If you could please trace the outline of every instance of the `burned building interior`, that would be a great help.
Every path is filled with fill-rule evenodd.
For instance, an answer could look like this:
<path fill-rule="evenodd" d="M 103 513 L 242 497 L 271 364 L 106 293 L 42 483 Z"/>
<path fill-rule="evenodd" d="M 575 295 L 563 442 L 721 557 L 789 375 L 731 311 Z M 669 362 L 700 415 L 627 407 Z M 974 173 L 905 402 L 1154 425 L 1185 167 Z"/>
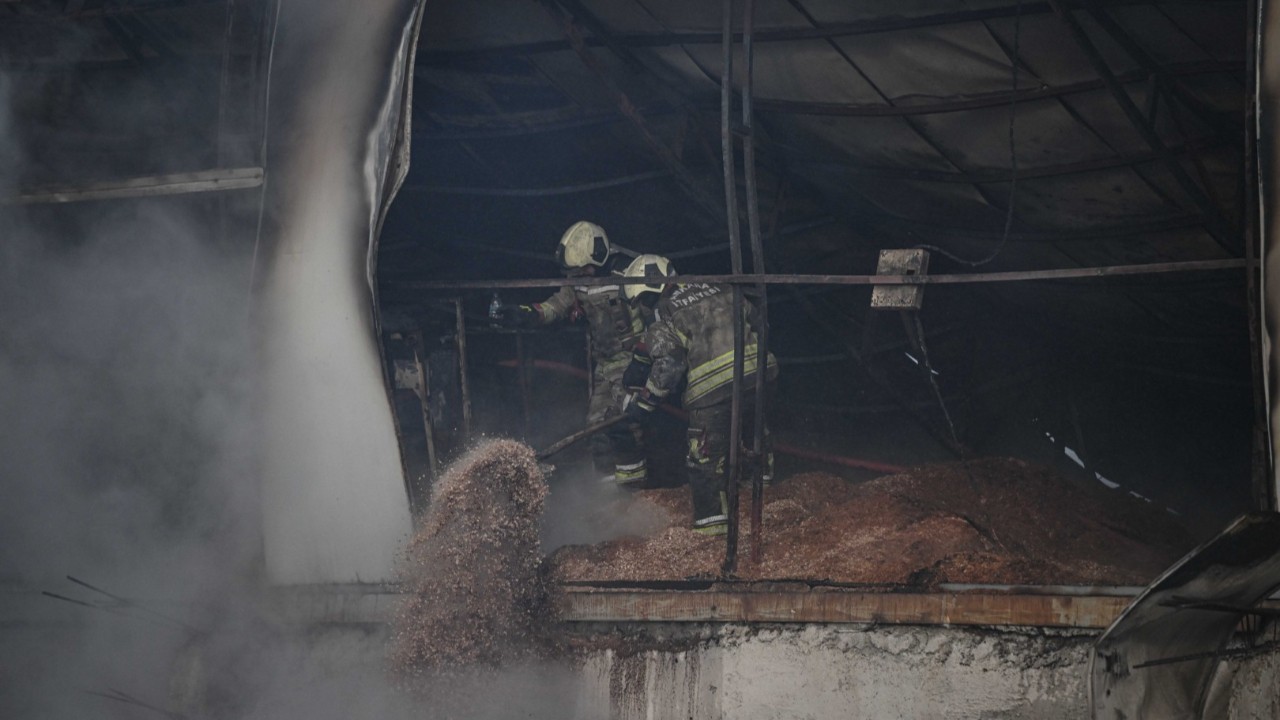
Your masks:
<path fill-rule="evenodd" d="M 529 700 L 524 674 L 458 717 L 1273 717 L 1280 709 L 1275 590 L 1280 589 L 1280 526 L 1273 452 L 1270 245 L 1275 9 L 1265 0 L 916 0 L 894 4 L 821 0 L 394 0 L 294 3 L 281 0 L 0 0 L 0 395 L 8 409 L 0 443 L 7 501 L 0 499 L 0 715 L 228 717 L 423 716 L 422 706 L 369 679 L 388 645 L 414 635 L 413 663 L 496 661 L 471 645 L 432 645 L 456 605 L 529 604 L 546 581 L 556 631 L 575 648 L 555 699 Z M 728 534 L 709 538 L 690 531 L 684 414 L 673 400 L 644 426 L 650 474 L 640 490 L 599 483 L 584 430 L 594 361 L 585 322 L 515 327 L 507 315 L 575 283 L 556 262 L 557 241 L 582 219 L 606 230 L 618 270 L 640 252 L 668 257 L 681 277 L 732 287 L 779 368 L 764 413 L 775 464 L 769 488 L 750 449 L 753 412 L 740 415 L 747 440 L 729 456 Z M 485 524 L 447 518 L 445 506 L 485 514 L 501 509 L 544 515 L 531 556 L 475 540 Z M 526 583 L 438 582 L 437 540 Z M 121 627 L 111 614 L 163 617 L 164 631 Z M 512 620 L 494 638 L 534 633 Z"/>

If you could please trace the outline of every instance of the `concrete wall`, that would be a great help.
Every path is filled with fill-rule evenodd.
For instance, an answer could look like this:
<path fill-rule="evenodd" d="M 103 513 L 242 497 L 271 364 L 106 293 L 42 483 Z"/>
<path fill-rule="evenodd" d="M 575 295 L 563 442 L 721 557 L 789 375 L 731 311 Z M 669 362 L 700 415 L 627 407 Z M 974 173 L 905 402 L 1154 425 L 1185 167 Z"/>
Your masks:
<path fill-rule="evenodd" d="M 6 592 L 0 586 L 0 649 L 0 691 L 0 707 L 12 711 L 4 717 L 86 717 L 100 714 L 112 701 L 66 690 L 120 688 L 191 717 L 335 720 L 356 717 L 407 720 L 424 717 L 475 720 L 682 720 L 847 720 L 892 718 L 966 720 L 1086 720 L 1087 662 L 1095 631 L 838 623 L 733 624 L 695 623 L 568 623 L 565 630 L 580 653 L 572 660 L 539 660 L 486 673 L 454 676 L 418 694 L 410 694 L 387 673 L 387 649 L 394 632 L 388 622 L 402 597 L 389 589 L 338 588 L 322 593 L 300 587 L 276 593 L 275 601 L 244 618 L 220 623 L 216 633 L 173 649 L 179 636 L 162 627 L 149 633 L 165 633 L 134 649 L 127 638 L 143 636 L 136 621 L 49 600 L 33 590 Z M 1209 718 L 1232 720 L 1272 720 L 1280 716 L 1280 649 L 1256 657 L 1225 660 Z M 109 649 L 117 664 L 107 667 L 95 653 L 76 660 L 94 643 Z M 186 616 L 182 609 L 162 606 L 171 616 Z"/>
<path fill-rule="evenodd" d="M 779 625 L 706 629 L 693 647 L 648 650 L 632 655 L 609 649 L 589 655 L 583 667 L 584 683 L 576 717 L 607 717 L 623 720 L 647 718 L 731 718 L 743 720 L 894 718 L 1021 718 L 1047 720 L 1087 717 L 1085 673 L 1091 634 L 1035 631 L 1004 631 L 914 626 Z M 662 642 L 679 645 L 678 633 Z"/>
<path fill-rule="evenodd" d="M 1256 657 L 1228 662 L 1230 683 L 1227 698 L 1226 716 L 1232 720 L 1273 720 L 1280 717 L 1280 652 L 1273 651 Z"/>
<path fill-rule="evenodd" d="M 527 718 L 602 720 L 730 719 L 735 720 L 844 720 L 892 718 L 966 720 L 1083 720 L 1088 718 L 1087 661 L 1097 630 L 849 623 L 572 622 L 564 625 L 570 644 L 580 649 L 574 660 L 540 661 L 479 676 L 452 678 L 427 701 L 439 713 L 446 706 L 468 720 Z M 345 675 L 380 676 L 380 651 L 391 638 L 388 621 L 402 597 L 390 589 L 377 593 L 359 587 L 320 593 L 303 588 L 277 594 L 275 623 L 306 647 L 288 654 L 308 657 L 308 664 L 325 666 L 325 684 Z M 1225 660 L 1209 718 L 1232 720 L 1273 720 L 1280 717 L 1280 649 L 1251 658 Z M 421 709 L 421 698 L 409 704 Z"/>

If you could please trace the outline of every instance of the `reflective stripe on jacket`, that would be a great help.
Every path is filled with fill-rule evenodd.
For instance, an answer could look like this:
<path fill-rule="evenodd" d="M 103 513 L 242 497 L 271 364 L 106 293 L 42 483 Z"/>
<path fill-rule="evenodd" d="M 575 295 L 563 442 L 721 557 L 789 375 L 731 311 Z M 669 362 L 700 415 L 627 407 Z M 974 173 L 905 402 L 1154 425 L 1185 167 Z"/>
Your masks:
<path fill-rule="evenodd" d="M 695 284 L 679 286 L 659 303 L 655 320 L 646 333 L 645 340 L 654 361 L 646 387 L 651 394 L 659 398 L 668 396 L 688 374 L 683 399 L 685 407 L 706 406 L 727 398 L 731 392 L 734 358 L 732 295 L 724 286 Z M 753 378 L 757 368 L 756 333 L 748 325 L 744 345 L 744 379 Z M 771 353 L 767 360 L 769 378 L 777 377 L 777 360 Z"/>

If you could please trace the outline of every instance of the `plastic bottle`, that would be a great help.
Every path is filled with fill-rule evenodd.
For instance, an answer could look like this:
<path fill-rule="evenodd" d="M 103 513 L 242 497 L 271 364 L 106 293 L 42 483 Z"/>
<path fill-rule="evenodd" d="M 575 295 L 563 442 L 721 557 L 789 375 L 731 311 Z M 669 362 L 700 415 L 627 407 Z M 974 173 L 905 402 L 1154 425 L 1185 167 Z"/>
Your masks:
<path fill-rule="evenodd" d="M 491 325 L 496 326 L 500 325 L 503 315 L 503 311 L 504 307 L 498 291 L 494 291 L 488 309 L 488 315 Z"/>

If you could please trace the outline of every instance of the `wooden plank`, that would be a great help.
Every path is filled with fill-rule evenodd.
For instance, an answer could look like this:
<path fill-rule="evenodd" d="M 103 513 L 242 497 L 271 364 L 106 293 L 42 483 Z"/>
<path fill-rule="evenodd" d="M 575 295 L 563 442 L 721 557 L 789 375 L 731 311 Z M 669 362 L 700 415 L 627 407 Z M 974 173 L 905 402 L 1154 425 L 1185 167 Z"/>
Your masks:
<path fill-rule="evenodd" d="M 857 591 L 825 590 L 794 592 L 698 591 L 595 590 L 567 589 L 561 599 L 561 617 L 568 622 L 739 622 L 1018 626 L 1100 629 L 1108 627 L 1131 600 L 1121 596 L 1023 595 L 980 593 L 874 593 Z"/>

